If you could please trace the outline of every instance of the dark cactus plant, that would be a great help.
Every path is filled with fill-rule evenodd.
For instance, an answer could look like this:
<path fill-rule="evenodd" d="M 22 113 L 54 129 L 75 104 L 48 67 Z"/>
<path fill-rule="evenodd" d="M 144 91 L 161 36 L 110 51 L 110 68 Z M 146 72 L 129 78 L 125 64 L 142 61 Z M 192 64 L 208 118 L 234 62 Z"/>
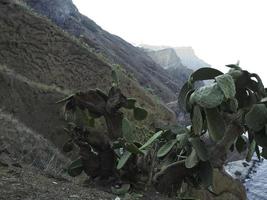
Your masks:
<path fill-rule="evenodd" d="M 71 164 L 68 169 L 69 176 L 78 176 L 83 171 L 89 176 L 93 178 L 99 177 L 102 179 L 106 179 L 113 177 L 120 179 L 120 170 L 126 163 L 132 154 L 144 154 L 142 150 L 136 145 L 133 132 L 135 127 L 124 115 L 120 108 L 132 109 L 135 120 L 144 120 L 148 114 L 146 110 L 138 106 L 136 100 L 132 98 L 126 98 L 122 93 L 118 86 L 118 79 L 115 71 L 112 71 L 113 83 L 107 95 L 99 89 L 91 90 L 84 92 L 79 92 L 57 102 L 58 103 L 65 103 L 64 109 L 64 113 L 68 122 L 68 126 L 66 129 L 70 136 L 70 140 L 64 145 L 63 150 L 67 152 L 71 151 L 75 145 L 79 147 L 79 153 L 80 157 Z M 95 121 L 103 116 L 106 126 L 106 131 L 100 131 L 95 125 Z"/>

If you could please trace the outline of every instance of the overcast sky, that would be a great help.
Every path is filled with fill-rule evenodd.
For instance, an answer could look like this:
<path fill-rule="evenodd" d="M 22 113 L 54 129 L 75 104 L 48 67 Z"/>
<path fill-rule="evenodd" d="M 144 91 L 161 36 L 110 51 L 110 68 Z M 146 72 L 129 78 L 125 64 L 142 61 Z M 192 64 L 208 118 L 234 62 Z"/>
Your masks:
<path fill-rule="evenodd" d="M 73 0 L 79 11 L 93 20 L 104 29 L 123 38 L 127 41 L 134 44 L 164 45 L 177 46 L 192 46 L 199 57 L 213 66 L 222 70 L 224 65 L 234 63 L 240 59 L 240 66 L 252 72 L 260 73 L 266 86 L 267 84 L 267 0 Z"/>

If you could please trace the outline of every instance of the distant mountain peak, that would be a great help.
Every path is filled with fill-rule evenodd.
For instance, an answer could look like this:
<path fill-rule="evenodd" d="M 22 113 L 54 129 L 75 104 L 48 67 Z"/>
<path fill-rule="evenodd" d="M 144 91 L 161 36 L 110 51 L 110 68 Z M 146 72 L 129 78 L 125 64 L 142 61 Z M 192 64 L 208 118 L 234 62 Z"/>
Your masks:
<path fill-rule="evenodd" d="M 157 50 L 157 51 L 152 50 L 150 51 L 146 51 L 146 54 L 150 57 L 157 63 L 161 66 L 166 69 L 171 68 L 179 68 L 184 67 L 182 63 L 181 64 L 181 60 L 177 55 L 174 49 L 170 48 L 166 48 L 166 49 Z"/>
<path fill-rule="evenodd" d="M 210 67 L 211 65 L 207 63 L 198 57 L 195 53 L 194 49 L 191 47 L 176 47 L 174 48 L 177 54 L 181 59 L 183 64 L 194 70 L 195 70 L 202 67 Z"/>
<path fill-rule="evenodd" d="M 160 51 L 166 49 L 173 49 L 173 51 L 175 51 L 177 56 L 181 59 L 181 63 L 185 66 L 193 70 L 195 70 L 202 67 L 210 67 L 210 64 L 207 63 L 201 59 L 197 56 L 194 50 L 191 46 L 175 47 L 166 46 L 162 45 L 163 46 L 158 46 L 142 44 L 138 46 L 145 49 L 149 49 L 147 51 L 151 50 L 156 51 Z"/>

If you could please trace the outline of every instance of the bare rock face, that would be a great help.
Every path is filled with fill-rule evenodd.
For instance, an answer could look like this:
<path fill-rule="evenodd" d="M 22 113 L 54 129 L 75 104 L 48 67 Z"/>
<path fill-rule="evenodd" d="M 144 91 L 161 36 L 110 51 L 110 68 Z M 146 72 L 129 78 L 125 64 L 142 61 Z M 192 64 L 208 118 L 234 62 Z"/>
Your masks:
<path fill-rule="evenodd" d="M 53 18 L 57 24 L 61 25 L 63 26 L 67 21 L 71 19 L 71 17 L 75 15 L 76 12 L 78 12 L 77 8 L 72 4 L 72 0 L 60 0 L 56 1 L 46 0 L 38 1 L 40 0 L 25 0 L 24 2 L 28 4 L 31 7 L 33 7 L 39 11 L 40 11 L 40 14 L 45 14 L 50 12 L 51 13 L 53 7 L 55 9 Z"/>

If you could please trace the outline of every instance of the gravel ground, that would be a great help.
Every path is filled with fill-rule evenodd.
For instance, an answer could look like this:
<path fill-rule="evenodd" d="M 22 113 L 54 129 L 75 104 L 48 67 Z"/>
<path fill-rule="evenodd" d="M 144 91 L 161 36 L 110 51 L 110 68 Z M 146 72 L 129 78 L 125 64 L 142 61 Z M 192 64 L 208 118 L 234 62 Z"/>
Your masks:
<path fill-rule="evenodd" d="M 104 192 L 98 190 L 94 188 L 83 187 L 82 185 L 61 177 L 54 177 L 51 175 L 42 173 L 42 172 L 32 168 L 26 168 L 0 166 L 0 200 L 38 200 L 73 200 L 77 199 L 82 200 L 86 199 L 90 200 L 96 199 L 109 200 L 117 198 L 114 195 Z"/>
<path fill-rule="evenodd" d="M 0 200 L 77 200 L 146 200 L 166 200 L 171 199 L 161 195 L 154 191 L 148 191 L 142 194 L 132 193 L 127 195 L 123 197 L 118 197 L 108 192 L 109 189 L 105 188 L 98 188 L 89 184 L 85 184 L 86 177 L 72 178 L 63 175 L 53 175 L 43 171 L 37 169 L 33 167 L 22 166 L 18 164 L 14 166 L 8 166 L 0 162 Z"/>

